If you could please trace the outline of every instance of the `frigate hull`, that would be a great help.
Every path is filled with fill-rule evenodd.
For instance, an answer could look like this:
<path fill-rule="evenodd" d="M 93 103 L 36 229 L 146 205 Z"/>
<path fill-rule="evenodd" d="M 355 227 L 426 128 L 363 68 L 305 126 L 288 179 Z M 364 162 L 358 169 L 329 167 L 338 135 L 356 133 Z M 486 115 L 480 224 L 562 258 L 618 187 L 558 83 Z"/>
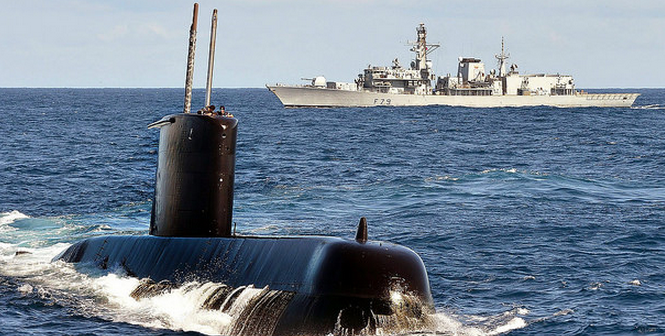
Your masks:
<path fill-rule="evenodd" d="M 542 106 L 567 107 L 630 107 L 639 95 L 635 93 L 614 93 L 604 94 L 580 93 L 573 95 L 500 95 L 478 96 L 430 95 L 379 93 L 381 92 L 343 90 L 302 86 L 290 86 L 279 85 L 266 87 L 277 96 L 284 106 L 288 108 L 297 108 L 316 107 L 320 108 L 343 107 L 403 106 L 418 106 L 441 105 L 480 108 Z"/>

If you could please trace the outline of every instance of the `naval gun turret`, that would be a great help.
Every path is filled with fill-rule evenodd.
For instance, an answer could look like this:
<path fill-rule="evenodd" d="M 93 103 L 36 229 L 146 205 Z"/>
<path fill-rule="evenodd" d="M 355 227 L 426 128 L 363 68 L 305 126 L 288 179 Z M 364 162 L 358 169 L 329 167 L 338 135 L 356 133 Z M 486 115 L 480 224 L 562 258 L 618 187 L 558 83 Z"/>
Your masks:
<path fill-rule="evenodd" d="M 260 295 L 254 297 L 234 319 L 229 329 L 219 332 L 230 335 L 302 335 L 353 334 L 363 331 L 373 333 L 377 330 L 401 332 L 404 325 L 421 331 L 428 326 L 428 314 L 434 310 L 426 269 L 420 257 L 408 248 L 393 244 L 368 240 L 367 220 L 360 220 L 355 238 L 316 236 L 238 236 L 232 228 L 233 192 L 238 121 L 233 115 L 208 105 L 197 113 L 190 113 L 188 103 L 191 99 L 191 78 L 187 78 L 184 112 L 166 116 L 148 127 L 159 129 L 160 135 L 154 199 L 149 235 L 139 236 L 116 235 L 95 237 L 76 242 L 53 259 L 78 264 L 80 270 L 120 272 L 143 280 L 131 295 L 137 299 L 158 294 L 191 281 L 221 283 L 205 301 L 203 309 L 227 311 L 247 288 L 263 288 Z M 193 64 L 197 5 L 195 5 L 188 64 Z"/>

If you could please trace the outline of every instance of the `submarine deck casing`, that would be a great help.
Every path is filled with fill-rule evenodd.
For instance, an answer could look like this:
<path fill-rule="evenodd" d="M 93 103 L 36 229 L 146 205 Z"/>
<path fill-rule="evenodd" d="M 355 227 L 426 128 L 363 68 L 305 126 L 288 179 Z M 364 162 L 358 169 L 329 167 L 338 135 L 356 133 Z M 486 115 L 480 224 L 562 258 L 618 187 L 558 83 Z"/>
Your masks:
<path fill-rule="evenodd" d="M 406 312 L 409 318 L 420 319 L 425 312 L 433 311 L 433 303 L 426 271 L 422 261 L 416 253 L 405 247 L 393 244 L 367 241 L 366 222 L 362 221 L 356 239 L 314 236 L 264 237 L 237 236 L 231 233 L 237 120 L 227 115 L 182 113 L 167 116 L 149 126 L 160 128 L 159 150 L 150 233 L 145 236 L 105 236 L 85 239 L 72 245 L 53 259 L 88 266 L 78 268 L 83 271 L 91 269 L 122 270 L 129 275 L 158 282 L 165 279 L 177 286 L 189 281 L 221 283 L 234 288 L 250 286 L 285 292 L 288 300 L 275 318 L 269 330 L 243 327 L 230 335 L 324 335 L 347 329 L 354 333 L 376 324 L 376 315 L 395 316 L 405 304 L 391 302 L 395 291 L 417 299 L 415 304 L 409 303 Z M 266 324 L 259 315 L 256 321 L 241 324 Z"/>
<path fill-rule="evenodd" d="M 410 249 L 395 244 L 372 242 L 362 243 L 341 238 L 311 236 L 204 238 L 137 236 L 102 236 L 77 242 L 54 259 L 102 269 L 120 270 L 139 278 L 149 278 L 155 281 L 167 280 L 176 284 L 192 281 L 208 281 L 222 283 L 234 287 L 252 285 L 257 288 L 266 287 L 294 294 L 276 323 L 274 335 L 292 335 L 306 331 L 313 334 L 331 333 L 346 308 L 364 316 L 351 317 L 344 327 L 353 329 L 365 327 L 370 314 L 392 314 L 390 298 L 393 291 L 421 298 L 424 311 L 432 308 L 431 294 L 426 271 L 421 259 Z"/>

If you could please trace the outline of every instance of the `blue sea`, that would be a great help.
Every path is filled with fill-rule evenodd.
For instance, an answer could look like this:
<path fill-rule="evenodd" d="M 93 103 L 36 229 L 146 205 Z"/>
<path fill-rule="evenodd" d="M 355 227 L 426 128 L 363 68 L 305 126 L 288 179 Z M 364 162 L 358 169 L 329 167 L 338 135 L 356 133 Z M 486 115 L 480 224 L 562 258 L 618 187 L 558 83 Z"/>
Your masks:
<path fill-rule="evenodd" d="M 434 330 L 410 330 L 404 334 L 480 336 L 493 335 L 665 335 L 665 89 L 609 90 L 641 93 L 633 108 L 561 108 L 539 107 L 483 109 L 445 107 L 285 109 L 267 89 L 214 89 L 213 104 L 224 106 L 239 119 L 234 214 L 238 234 L 267 235 L 317 234 L 353 238 L 360 216 L 368 217 L 369 239 L 403 244 L 419 253 L 427 268 L 436 308 Z M 145 127 L 165 115 L 182 111 L 183 89 L 0 89 L 0 313 L 0 335 L 218 335 L 235 317 L 199 308 L 196 291 L 175 290 L 148 300 L 135 301 L 128 295 L 139 281 L 124 274 L 83 274 L 71 265 L 49 260 L 76 240 L 99 235 L 148 234 L 159 132 Z M 203 90 L 194 90 L 194 109 L 203 105 Z"/>

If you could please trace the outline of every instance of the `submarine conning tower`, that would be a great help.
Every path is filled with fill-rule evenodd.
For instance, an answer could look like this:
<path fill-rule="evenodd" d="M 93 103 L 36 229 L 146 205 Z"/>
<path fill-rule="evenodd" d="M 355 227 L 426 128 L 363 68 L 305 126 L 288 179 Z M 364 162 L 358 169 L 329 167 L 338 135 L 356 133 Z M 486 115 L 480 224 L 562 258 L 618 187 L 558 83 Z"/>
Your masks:
<path fill-rule="evenodd" d="M 230 237 L 232 228 L 233 193 L 237 129 L 238 121 L 231 116 L 207 113 L 203 114 L 181 113 L 166 116 L 148 127 L 160 129 L 158 159 L 155 186 L 155 190 L 150 227 L 150 235 L 166 237 Z"/>

